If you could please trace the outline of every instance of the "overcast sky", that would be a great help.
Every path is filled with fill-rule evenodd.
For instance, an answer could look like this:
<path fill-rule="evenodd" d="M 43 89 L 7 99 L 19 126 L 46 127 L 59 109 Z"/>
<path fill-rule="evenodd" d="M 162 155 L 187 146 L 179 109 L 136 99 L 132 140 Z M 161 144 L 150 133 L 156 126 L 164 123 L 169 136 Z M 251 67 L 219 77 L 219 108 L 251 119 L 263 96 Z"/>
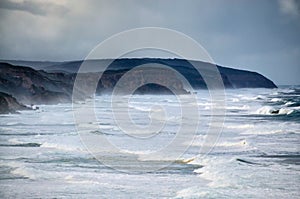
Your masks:
<path fill-rule="evenodd" d="M 191 1 L 183 0 L 179 1 L 173 0 L 150 1 L 144 0 L 109 0 L 105 1 L 90 0 L 0 0 L 0 59 L 37 60 L 45 60 L 56 61 L 84 59 L 93 48 L 102 41 L 116 33 L 129 29 L 148 26 L 155 26 L 173 29 L 181 32 L 191 37 L 201 44 L 218 64 L 231 67 L 250 70 L 259 72 L 271 79 L 277 84 L 300 84 L 300 1 L 296 0 L 211 0 L 203 1 L 199 0 Z"/>

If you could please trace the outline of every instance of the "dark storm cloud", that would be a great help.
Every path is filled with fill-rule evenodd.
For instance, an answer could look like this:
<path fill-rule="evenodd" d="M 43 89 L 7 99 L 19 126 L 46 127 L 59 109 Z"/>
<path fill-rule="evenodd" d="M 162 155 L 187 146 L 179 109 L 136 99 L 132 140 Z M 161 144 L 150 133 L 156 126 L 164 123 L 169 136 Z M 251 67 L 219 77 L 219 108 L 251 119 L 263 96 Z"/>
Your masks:
<path fill-rule="evenodd" d="M 30 13 L 34 15 L 38 15 L 45 16 L 50 13 L 61 15 L 67 12 L 68 10 L 66 7 L 59 5 L 54 4 L 49 2 L 45 2 L 41 1 L 39 2 L 27 0 L 25 0 L 21 2 L 17 2 L 6 0 L 2 0 L 0 3 L 0 8 L 5 9 L 22 11 Z"/>
<path fill-rule="evenodd" d="M 133 28 L 149 26 L 155 26 L 169 28 L 182 32 L 191 37 L 201 44 L 218 64 L 260 72 L 273 80 L 278 84 L 299 84 L 300 64 L 299 58 L 300 54 L 300 32 L 299 1 L 293 0 L 264 1 L 256 0 L 249 1 L 221 0 L 188 0 L 184 1 L 178 0 L 145 1 L 135 0 L 120 1 L 116 0 L 63 0 L 43 1 L 35 0 L 29 1 L 13 0 L 9 1 L 5 0 L 0 2 L 0 52 L 0 58 L 5 59 L 50 60 L 65 60 L 84 59 L 91 50 L 102 41 L 116 33 Z"/>

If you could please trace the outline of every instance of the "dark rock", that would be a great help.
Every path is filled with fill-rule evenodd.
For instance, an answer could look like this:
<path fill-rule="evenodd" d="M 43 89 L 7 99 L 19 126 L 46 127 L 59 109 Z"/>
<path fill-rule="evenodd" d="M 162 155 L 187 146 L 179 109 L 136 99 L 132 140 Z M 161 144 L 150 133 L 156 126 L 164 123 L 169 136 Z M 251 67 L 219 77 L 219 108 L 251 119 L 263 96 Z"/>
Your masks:
<path fill-rule="evenodd" d="M 53 103 L 66 102 L 70 101 L 71 97 L 71 92 L 73 87 L 73 83 L 74 75 L 67 74 L 63 73 L 47 73 L 43 71 L 37 71 L 31 68 L 27 67 L 14 66 L 6 63 L 0 63 L 0 91 L 10 94 L 17 98 L 21 102 L 25 104 L 29 104 L 33 103 L 38 104 L 49 104 Z"/>
<path fill-rule="evenodd" d="M 12 96 L 2 92 L 0 92 L 0 114 L 16 113 L 19 110 L 30 110 L 30 108 L 20 103 Z"/>
<path fill-rule="evenodd" d="M 278 114 L 279 112 L 279 110 L 273 110 L 272 109 L 271 114 Z"/>

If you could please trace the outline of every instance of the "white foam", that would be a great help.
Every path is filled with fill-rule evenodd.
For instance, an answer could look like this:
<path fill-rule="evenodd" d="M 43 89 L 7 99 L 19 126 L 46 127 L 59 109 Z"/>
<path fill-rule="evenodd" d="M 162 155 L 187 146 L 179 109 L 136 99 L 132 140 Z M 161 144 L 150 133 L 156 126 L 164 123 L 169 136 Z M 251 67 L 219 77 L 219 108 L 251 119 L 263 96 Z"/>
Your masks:
<path fill-rule="evenodd" d="M 34 169 L 32 168 L 27 167 L 23 164 L 19 162 L 11 161 L 13 162 L 1 162 L 0 165 L 3 166 L 7 166 L 13 168 L 13 169 L 10 173 L 14 175 L 20 176 L 31 179 L 36 179 L 36 177 Z"/>
<path fill-rule="evenodd" d="M 272 97 L 271 102 L 279 102 L 283 100 L 279 98 L 278 98 L 273 98 Z"/>
<path fill-rule="evenodd" d="M 136 151 L 123 149 L 119 151 L 122 153 L 126 153 L 138 155 L 145 155 L 150 154 L 154 152 L 156 152 L 151 150 L 140 151 L 134 150 Z"/>
<path fill-rule="evenodd" d="M 241 95 L 241 99 L 243 100 L 250 101 L 262 99 L 265 99 L 265 97 L 261 95 L 253 96 L 245 96 Z"/>
<path fill-rule="evenodd" d="M 13 144 L 20 144 L 24 143 L 15 138 L 12 138 L 7 141 Z"/>
<path fill-rule="evenodd" d="M 227 142 L 229 141 L 221 142 L 217 143 L 217 146 L 228 147 L 242 147 L 249 146 L 248 142 L 245 140 L 240 140 L 242 141 L 232 142 Z"/>
<path fill-rule="evenodd" d="M 23 166 L 24 165 L 18 162 L 13 161 L 7 162 L 3 162 L 3 159 L 0 163 L 0 166 L 5 166 L 9 167 L 16 168 Z"/>
<path fill-rule="evenodd" d="M 284 108 L 280 108 L 279 110 L 269 106 L 264 106 L 260 108 L 254 112 L 254 114 L 267 115 L 287 115 L 292 113 L 293 111 L 292 109 Z M 278 113 L 274 113 L 276 112 L 278 111 Z"/>
<path fill-rule="evenodd" d="M 104 125 L 100 124 L 99 127 L 101 129 L 114 129 L 115 126 L 109 125 Z"/>
<path fill-rule="evenodd" d="M 206 146 L 217 147 L 238 147 L 240 149 L 244 150 L 245 147 L 250 147 L 249 143 L 244 139 L 242 139 L 235 141 L 224 141 L 220 140 L 215 143 L 211 143 L 211 145 L 209 145 L 210 143 L 205 142 L 205 140 L 206 136 L 197 136 L 192 143 L 192 144 L 189 142 L 184 143 L 185 145 L 192 146 L 197 146 L 201 147 L 205 144 Z"/>
<path fill-rule="evenodd" d="M 12 174 L 25 177 L 31 179 L 36 179 L 36 176 L 34 175 L 34 171 L 31 170 L 23 166 L 18 168 L 17 168 L 10 172 L 12 173 Z"/>
<path fill-rule="evenodd" d="M 61 150 L 66 151 L 78 151 L 82 152 L 86 150 L 82 147 L 84 146 L 79 145 L 81 146 L 63 145 L 65 144 L 51 143 L 46 142 L 44 143 L 39 147 L 44 148 L 48 148 Z"/>
<path fill-rule="evenodd" d="M 234 102 L 238 102 L 241 101 L 237 98 L 232 98 L 231 101 Z"/>
<path fill-rule="evenodd" d="M 200 106 L 212 106 L 213 104 L 214 103 L 204 102 L 197 102 L 197 105 Z"/>
<path fill-rule="evenodd" d="M 300 110 L 300 106 L 296 106 L 298 107 L 293 107 L 294 110 Z"/>
<path fill-rule="evenodd" d="M 16 122 L 7 122 L 6 125 L 9 126 L 20 125 L 22 123 Z"/>
<path fill-rule="evenodd" d="M 226 109 L 229 110 L 248 110 L 251 108 L 247 105 L 242 105 L 244 106 L 226 106 Z"/>
<path fill-rule="evenodd" d="M 181 190 L 176 193 L 176 197 L 174 198 L 201 198 L 205 197 L 209 195 L 209 191 L 202 191 L 198 189 L 200 188 L 196 187 L 192 187 L 188 188 Z"/>
<path fill-rule="evenodd" d="M 285 114 L 289 115 L 290 114 L 294 111 L 293 110 L 285 108 L 282 108 L 280 109 L 278 114 L 284 115 Z"/>
<path fill-rule="evenodd" d="M 201 177 L 209 181 L 208 186 L 214 188 L 235 187 L 238 185 L 233 181 L 235 180 L 230 177 L 230 171 L 226 169 L 228 165 L 232 165 L 235 161 L 236 162 L 235 158 L 217 157 L 200 157 L 195 159 L 192 163 L 201 165 L 204 166 L 198 169 L 194 170 L 194 172 L 199 174 L 200 176 Z"/>
<path fill-rule="evenodd" d="M 129 107 L 134 109 L 137 110 L 144 112 L 147 112 L 151 111 L 151 107 L 142 106 L 130 105 L 129 106 Z"/>
<path fill-rule="evenodd" d="M 274 134 L 282 133 L 286 132 L 280 129 L 278 130 L 262 129 L 256 129 L 254 130 L 243 132 L 239 133 L 242 135 L 263 135 Z"/>
<path fill-rule="evenodd" d="M 74 184 L 82 184 L 86 185 L 89 184 L 100 185 L 104 185 L 104 183 L 101 183 L 97 181 L 93 180 L 78 180 L 73 178 L 73 176 L 69 176 L 71 175 L 67 176 L 66 175 L 65 179 L 67 183 Z M 107 184 L 106 182 L 105 184 Z"/>
<path fill-rule="evenodd" d="M 295 102 L 289 102 L 289 101 L 285 103 L 285 106 L 289 106 L 290 105 L 295 104 Z"/>
<path fill-rule="evenodd" d="M 254 128 L 254 125 L 252 124 L 244 124 L 240 125 L 239 124 L 235 125 L 224 125 L 225 128 L 230 129 L 249 129 Z"/>
<path fill-rule="evenodd" d="M 271 114 L 271 111 L 274 111 L 275 109 L 271 107 L 267 106 L 265 106 L 260 108 L 253 113 L 257 114 L 261 114 L 266 115 L 267 114 Z"/>
<path fill-rule="evenodd" d="M 292 93 L 296 91 L 293 89 L 283 89 L 282 92 L 287 93 Z"/>

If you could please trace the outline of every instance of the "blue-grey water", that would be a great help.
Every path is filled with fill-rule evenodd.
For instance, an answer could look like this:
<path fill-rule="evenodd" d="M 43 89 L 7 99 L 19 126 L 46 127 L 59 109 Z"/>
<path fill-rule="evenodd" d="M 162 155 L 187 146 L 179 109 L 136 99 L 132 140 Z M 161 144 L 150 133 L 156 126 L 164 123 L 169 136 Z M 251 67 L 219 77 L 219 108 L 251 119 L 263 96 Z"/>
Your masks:
<path fill-rule="evenodd" d="M 300 87 L 294 86 L 287 86 L 277 89 L 248 89 L 226 90 L 226 114 L 222 132 L 217 142 L 211 152 L 204 156 L 198 154 L 204 140 L 212 105 L 207 91 L 197 91 L 198 101 L 194 106 L 199 108 L 200 116 L 199 128 L 193 143 L 186 143 L 189 147 L 182 157 L 191 161 L 187 162 L 177 161 L 165 168 L 150 172 L 126 172 L 117 170 L 101 163 L 90 154 L 81 140 L 74 123 L 72 104 L 46 105 L 41 105 L 39 110 L 33 111 L 23 111 L 18 114 L 0 115 L 0 198 L 176 198 L 300 198 Z M 97 96 L 95 100 L 95 109 L 99 123 L 100 133 L 122 150 L 122 157 L 106 154 L 117 166 L 125 165 L 133 170 L 135 165 L 131 162 L 132 153 L 137 156 L 148 154 L 165 144 L 176 135 L 176 126 L 179 121 L 176 110 L 179 106 L 174 96 L 133 95 L 129 106 L 134 112 L 133 117 L 141 124 L 149 122 L 147 118 L 149 111 L 153 105 L 159 105 L 170 109 L 173 114 L 169 115 L 170 123 L 175 125 L 161 131 L 158 139 L 153 143 L 139 145 L 129 139 L 116 125 L 107 108 L 110 101 L 108 96 Z M 171 161 L 164 159 L 154 161 Z"/>

